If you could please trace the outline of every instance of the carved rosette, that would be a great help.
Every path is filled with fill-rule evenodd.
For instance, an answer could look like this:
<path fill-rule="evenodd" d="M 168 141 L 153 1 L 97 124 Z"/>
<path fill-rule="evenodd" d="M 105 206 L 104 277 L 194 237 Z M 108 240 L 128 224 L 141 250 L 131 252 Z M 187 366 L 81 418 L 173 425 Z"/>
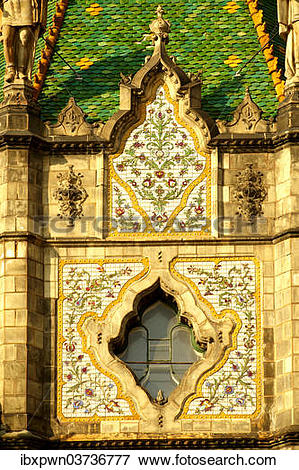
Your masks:
<path fill-rule="evenodd" d="M 238 202 L 238 208 L 237 215 L 242 216 L 248 221 L 252 221 L 257 217 L 263 214 L 262 204 L 266 197 L 267 193 L 263 181 L 263 173 L 253 168 L 253 164 L 251 163 L 246 165 L 245 169 L 238 173 L 236 179 L 237 179 L 233 195 L 234 199 Z"/>
<path fill-rule="evenodd" d="M 68 171 L 58 174 L 57 178 L 58 180 L 58 185 L 53 194 L 54 199 L 56 199 L 59 205 L 59 213 L 57 214 L 60 218 L 67 219 L 68 223 L 68 226 L 74 226 L 74 221 L 82 217 L 83 215 L 83 208 L 82 206 L 88 196 L 88 195 L 82 184 L 82 178 L 85 176 L 80 173 L 75 173 L 73 169 L 73 165 L 70 165 Z"/>

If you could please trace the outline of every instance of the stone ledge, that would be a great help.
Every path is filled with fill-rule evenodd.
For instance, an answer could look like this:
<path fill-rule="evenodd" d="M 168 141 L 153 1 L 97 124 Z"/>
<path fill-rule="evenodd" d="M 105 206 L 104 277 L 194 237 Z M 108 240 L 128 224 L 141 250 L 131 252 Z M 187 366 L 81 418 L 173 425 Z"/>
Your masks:
<path fill-rule="evenodd" d="M 163 438 L 159 439 L 151 437 L 147 438 L 123 439 L 115 438 L 120 435 L 111 436 L 111 439 L 93 440 L 90 434 L 90 440 L 83 441 L 81 440 L 65 441 L 57 439 L 42 439 L 26 431 L 18 433 L 7 433 L 2 435 L 0 443 L 0 449 L 47 449 L 51 450 L 76 449 L 80 450 L 87 449 L 97 450 L 98 449 L 156 449 L 197 449 L 270 449 L 299 448 L 299 428 L 294 430 L 290 429 L 280 433 L 266 433 L 261 437 L 256 434 L 244 436 L 238 435 L 232 436 L 228 438 L 226 434 L 216 434 L 210 433 L 209 436 L 198 438 L 189 436 L 185 438 L 180 436 L 176 438 Z"/>

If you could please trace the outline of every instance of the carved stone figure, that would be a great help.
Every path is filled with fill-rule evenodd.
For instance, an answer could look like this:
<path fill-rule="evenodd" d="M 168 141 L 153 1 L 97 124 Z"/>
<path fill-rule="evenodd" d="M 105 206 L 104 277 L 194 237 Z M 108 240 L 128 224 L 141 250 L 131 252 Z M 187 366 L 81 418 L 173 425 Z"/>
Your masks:
<path fill-rule="evenodd" d="M 24 79 L 30 79 L 36 44 L 39 36 L 46 29 L 47 13 L 47 6 L 48 0 L 0 0 L 0 6 L 2 17 L 1 23 L 2 27 L 2 35 L 4 51 L 4 55 L 6 64 L 5 81 L 11 83 L 17 78 Z"/>
<path fill-rule="evenodd" d="M 294 78 L 299 81 L 299 0 L 277 0 L 279 31 L 280 35 L 286 42 L 286 54 L 285 67 L 286 69 L 285 74 L 287 79 L 290 80 Z"/>

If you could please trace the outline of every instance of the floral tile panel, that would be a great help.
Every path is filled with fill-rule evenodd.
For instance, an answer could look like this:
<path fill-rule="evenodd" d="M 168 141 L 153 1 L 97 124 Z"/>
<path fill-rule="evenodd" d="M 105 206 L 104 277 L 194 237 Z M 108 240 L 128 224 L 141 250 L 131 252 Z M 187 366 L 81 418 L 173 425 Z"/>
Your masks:
<path fill-rule="evenodd" d="M 227 315 L 231 317 L 236 325 L 232 348 L 228 348 L 224 357 L 219 364 L 200 379 L 195 394 L 188 399 L 184 407 L 182 418 L 219 417 L 251 417 L 259 413 L 261 396 L 261 323 L 260 300 L 260 276 L 258 262 L 252 258 L 205 258 L 197 259 L 175 260 L 172 266 L 173 274 L 188 283 L 197 296 L 211 309 L 211 320 L 219 319 Z"/>
<path fill-rule="evenodd" d="M 199 150 L 196 133 L 180 120 L 178 113 L 178 105 L 170 98 L 168 89 L 165 85 L 158 87 L 154 100 L 146 106 L 143 122 L 130 134 L 125 143 L 121 154 L 110 156 L 110 192 L 109 196 L 111 213 L 110 236 L 117 236 L 126 233 L 134 235 L 188 232 L 195 232 L 199 234 L 209 235 L 210 199 L 210 157 Z"/>
<path fill-rule="evenodd" d="M 96 315 L 99 322 L 105 320 L 110 307 L 121 301 L 124 292 L 131 283 L 140 278 L 147 272 L 147 260 L 108 260 L 93 262 L 61 262 L 59 285 L 60 289 L 59 304 L 58 337 L 58 391 L 57 395 L 58 415 L 61 421 L 67 420 L 76 421 L 96 421 L 102 419 L 136 418 L 136 413 L 133 403 L 129 398 L 122 395 L 121 385 L 117 379 L 104 371 L 97 362 L 95 357 L 86 347 L 82 333 L 79 326 L 81 320 L 88 315 Z"/>

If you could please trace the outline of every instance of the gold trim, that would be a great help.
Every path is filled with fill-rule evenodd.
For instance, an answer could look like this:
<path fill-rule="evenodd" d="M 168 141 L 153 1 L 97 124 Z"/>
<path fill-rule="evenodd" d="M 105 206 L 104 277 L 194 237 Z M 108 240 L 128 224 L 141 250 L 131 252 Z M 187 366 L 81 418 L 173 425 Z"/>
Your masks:
<path fill-rule="evenodd" d="M 262 392 L 262 352 L 261 329 L 261 303 L 260 280 L 260 262 L 254 257 L 239 257 L 227 256 L 229 257 L 193 258 L 176 258 L 170 262 L 170 270 L 173 276 L 183 281 L 190 286 L 197 296 L 209 309 L 211 313 L 211 317 L 218 320 L 225 317 L 228 314 L 232 315 L 237 325 L 233 334 L 233 345 L 226 351 L 224 356 L 220 362 L 212 369 L 203 375 L 199 381 L 196 388 L 196 392 L 189 397 L 184 404 L 184 407 L 179 419 L 227 419 L 254 418 L 259 415 L 261 410 Z M 219 315 L 216 311 L 212 304 L 202 296 L 197 286 L 191 279 L 176 271 L 175 266 L 178 262 L 201 262 L 205 262 L 209 261 L 217 264 L 222 261 L 253 261 L 256 268 L 255 284 L 256 314 L 256 320 L 257 372 L 254 380 L 256 383 L 256 409 L 254 413 L 250 414 L 231 415 L 223 413 L 219 414 L 203 415 L 187 415 L 190 403 L 195 399 L 202 397 L 202 387 L 203 383 L 207 378 L 215 373 L 222 368 L 227 361 L 231 352 L 236 349 L 237 341 L 237 336 L 241 327 L 241 321 L 237 312 L 230 309 L 224 309 Z"/>
<path fill-rule="evenodd" d="M 105 319 L 111 308 L 122 301 L 125 292 L 132 283 L 140 279 L 149 272 L 149 262 L 148 258 L 105 258 L 96 260 L 84 259 L 60 260 L 59 265 L 59 286 L 58 309 L 58 323 L 57 346 L 57 416 L 60 422 L 89 422 L 112 421 L 135 420 L 140 418 L 137 412 L 134 404 L 131 398 L 123 394 L 120 381 L 112 374 L 105 370 L 101 367 L 92 351 L 87 349 L 86 338 L 82 329 L 83 321 L 88 317 L 92 316 L 101 321 Z M 144 267 L 142 271 L 132 278 L 127 281 L 121 289 L 116 300 L 115 300 L 108 305 L 100 317 L 94 312 L 87 312 L 82 315 L 77 325 L 78 331 L 82 339 L 82 351 L 88 354 L 93 365 L 102 373 L 111 379 L 117 385 L 117 398 L 123 399 L 127 401 L 132 415 L 128 416 L 110 416 L 76 417 L 64 417 L 62 410 L 62 388 L 65 383 L 63 379 L 62 356 L 62 346 L 65 340 L 62 334 L 63 328 L 63 302 L 66 297 L 63 294 L 63 269 L 66 264 L 95 264 L 102 266 L 107 263 L 112 264 L 142 263 Z"/>
<path fill-rule="evenodd" d="M 268 42 L 268 44 L 263 50 L 264 57 L 265 57 L 269 72 L 272 78 L 276 92 L 278 101 L 281 102 L 285 99 L 284 91 L 285 83 L 281 78 L 281 70 L 278 69 L 278 58 L 273 55 L 273 45 L 269 44 L 270 37 L 266 30 L 266 25 L 263 21 L 263 11 L 258 5 L 258 0 L 246 0 L 249 9 L 250 15 L 254 23 L 254 26 L 256 30 L 261 47 L 264 47 Z"/>
<path fill-rule="evenodd" d="M 135 239 L 143 238 L 147 239 L 172 240 L 181 239 L 182 235 L 186 238 L 211 238 L 211 156 L 200 149 L 199 141 L 195 131 L 179 116 L 179 103 L 171 98 L 168 86 L 160 80 L 156 84 L 151 98 L 146 103 L 141 105 L 141 119 L 125 133 L 118 153 L 110 155 L 108 166 L 109 171 L 108 198 L 109 216 L 108 235 L 107 239 L 121 239 L 125 240 L 134 238 Z M 113 160 L 119 157 L 123 153 L 127 140 L 133 131 L 145 121 L 146 117 L 146 109 L 156 98 L 157 88 L 162 85 L 168 102 L 174 106 L 174 115 L 177 122 L 189 132 L 193 141 L 196 152 L 206 159 L 205 168 L 198 178 L 192 181 L 185 190 L 181 199 L 178 205 L 173 211 L 166 225 L 165 229 L 161 232 L 154 231 L 148 215 L 140 205 L 134 192 L 128 184 L 123 180 L 119 176 L 115 171 L 113 164 Z M 207 223 L 206 227 L 209 231 L 204 230 L 189 232 L 174 232 L 172 227 L 175 217 L 186 207 L 187 201 L 192 192 L 206 177 L 207 182 L 206 201 L 206 213 Z M 141 215 L 145 222 L 145 231 L 141 233 L 125 232 L 120 233 L 112 228 L 112 192 L 113 178 L 126 191 L 132 203 L 132 207 Z"/>

